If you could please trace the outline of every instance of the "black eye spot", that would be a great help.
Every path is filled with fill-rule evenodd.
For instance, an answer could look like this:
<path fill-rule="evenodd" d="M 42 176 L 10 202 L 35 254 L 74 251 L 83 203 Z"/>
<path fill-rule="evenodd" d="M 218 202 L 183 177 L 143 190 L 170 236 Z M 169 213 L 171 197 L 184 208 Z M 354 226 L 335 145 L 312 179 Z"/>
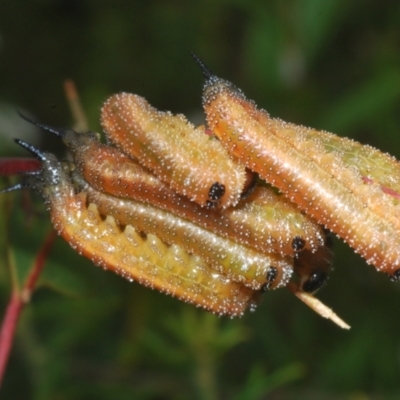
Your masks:
<path fill-rule="evenodd" d="M 292 246 L 293 250 L 297 252 L 302 250 L 303 249 L 304 249 L 306 242 L 303 238 L 299 236 L 295 236 L 292 241 Z"/>
<path fill-rule="evenodd" d="M 276 267 L 270 266 L 267 273 L 267 280 L 269 284 L 273 283 L 278 275 L 278 269 Z"/>
<path fill-rule="evenodd" d="M 267 283 L 264 284 L 261 288 L 261 292 L 263 293 L 270 289 L 271 285 L 273 284 L 276 279 L 278 275 L 278 270 L 276 267 L 270 266 L 267 273 L 266 277 Z"/>
<path fill-rule="evenodd" d="M 399 282 L 400 280 L 400 269 L 396 270 L 392 275 L 389 275 L 390 280 L 393 282 Z"/>
<path fill-rule="evenodd" d="M 313 272 L 307 280 L 303 283 L 302 288 L 303 291 L 309 293 L 314 293 L 326 284 L 328 278 L 328 274 L 322 270 L 318 270 Z"/>
<path fill-rule="evenodd" d="M 225 193 L 225 186 L 222 184 L 218 182 L 216 182 L 212 184 L 208 194 L 210 201 L 217 201 L 221 199 Z"/>

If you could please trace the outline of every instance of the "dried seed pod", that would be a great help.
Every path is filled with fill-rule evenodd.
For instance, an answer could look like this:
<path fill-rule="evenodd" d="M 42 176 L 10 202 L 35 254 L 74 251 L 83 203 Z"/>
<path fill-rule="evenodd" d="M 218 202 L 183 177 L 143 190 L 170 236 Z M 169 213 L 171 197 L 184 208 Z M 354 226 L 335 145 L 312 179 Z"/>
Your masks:
<path fill-rule="evenodd" d="M 167 183 L 176 191 L 188 197 L 203 206 L 211 204 L 215 204 L 223 208 L 234 205 L 239 201 L 245 182 L 245 175 L 244 168 L 232 161 L 220 143 L 212 137 L 204 133 L 204 127 L 195 128 L 181 115 L 175 116 L 168 112 L 161 112 L 149 105 L 144 98 L 132 94 L 122 93 L 113 96 L 107 100 L 102 109 L 101 118 L 102 125 L 109 139 L 119 147 L 123 152 L 136 159 L 163 181 Z"/>
<path fill-rule="evenodd" d="M 264 110 L 259 110 L 253 102 L 248 100 L 241 91 L 228 82 L 210 75 L 205 85 L 203 102 L 210 128 L 232 154 L 250 169 L 259 173 L 260 177 L 275 186 L 309 215 L 344 239 L 371 264 L 375 265 L 377 269 L 393 276 L 400 267 L 400 207 L 399 203 L 400 183 L 400 164 L 390 156 L 370 147 L 326 133 L 286 123 L 272 118 Z"/>
<path fill-rule="evenodd" d="M 68 168 L 62 166 L 53 155 L 36 151 L 33 147 L 28 147 L 21 143 L 25 147 L 39 155 L 42 162 L 42 170 L 40 174 L 26 177 L 25 186 L 33 187 L 43 195 L 54 226 L 58 232 L 74 249 L 100 266 L 113 271 L 130 280 L 136 280 L 141 284 L 161 291 L 220 315 L 240 316 L 249 307 L 255 307 L 259 294 L 239 283 L 235 283 L 215 271 L 211 272 L 208 265 L 200 258 L 189 254 L 176 245 L 168 246 L 155 236 L 150 234 L 145 236 L 139 233 L 130 225 L 120 226 L 111 215 L 106 217 L 100 214 L 96 205 L 88 202 L 85 192 L 77 194 L 67 174 Z"/>

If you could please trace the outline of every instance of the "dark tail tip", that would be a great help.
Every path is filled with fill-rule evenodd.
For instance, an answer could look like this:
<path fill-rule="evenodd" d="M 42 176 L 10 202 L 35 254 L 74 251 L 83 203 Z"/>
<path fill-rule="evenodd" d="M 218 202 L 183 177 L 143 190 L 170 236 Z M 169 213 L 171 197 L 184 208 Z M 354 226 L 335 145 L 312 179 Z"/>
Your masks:
<path fill-rule="evenodd" d="M 212 72 L 207 66 L 197 55 L 192 52 L 190 53 L 196 63 L 200 68 L 203 74 L 206 79 L 211 79 L 216 76 L 212 73 Z"/>
<path fill-rule="evenodd" d="M 29 144 L 19 139 L 15 139 L 15 142 L 22 147 L 30 152 L 37 158 L 41 161 L 43 162 L 46 161 L 47 158 L 44 153 L 32 145 Z"/>
<path fill-rule="evenodd" d="M 64 137 L 64 130 L 55 128 L 47 125 L 45 125 L 31 119 L 23 114 L 19 111 L 17 111 L 17 112 L 21 118 L 30 123 L 36 126 L 41 129 L 43 129 L 56 135 L 56 136 L 61 138 Z"/>

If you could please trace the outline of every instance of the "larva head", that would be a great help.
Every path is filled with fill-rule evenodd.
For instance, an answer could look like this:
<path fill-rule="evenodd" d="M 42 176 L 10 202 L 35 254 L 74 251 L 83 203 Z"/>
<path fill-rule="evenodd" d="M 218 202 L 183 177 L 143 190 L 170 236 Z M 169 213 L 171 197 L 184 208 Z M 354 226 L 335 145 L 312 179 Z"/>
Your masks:
<path fill-rule="evenodd" d="M 214 182 L 211 186 L 208 192 L 208 201 L 212 203 L 215 202 L 219 202 L 224 195 L 226 190 L 225 189 L 225 185 L 218 182 Z"/>
<path fill-rule="evenodd" d="M 295 236 L 292 240 L 292 247 L 295 252 L 299 252 L 299 251 L 303 250 L 306 244 L 306 241 L 300 236 Z"/>
<path fill-rule="evenodd" d="M 240 114 L 251 112 L 252 115 L 256 109 L 254 102 L 247 99 L 242 91 L 229 81 L 220 78 L 213 74 L 208 68 L 197 56 L 193 55 L 196 62 L 200 67 L 203 73 L 205 80 L 203 91 L 203 106 L 205 110 L 208 124 L 213 133 L 220 139 L 223 130 L 236 125 L 236 121 L 240 121 Z M 236 130 L 240 133 L 242 128 L 239 125 Z"/>
<path fill-rule="evenodd" d="M 301 289 L 305 292 L 310 293 L 314 293 L 323 287 L 327 282 L 328 277 L 328 273 L 325 271 L 321 270 L 317 270 L 311 273 L 311 274 L 304 282 L 301 286 Z"/>
<path fill-rule="evenodd" d="M 196 63 L 200 68 L 202 72 L 205 79 L 204 90 L 204 95 L 203 99 L 206 101 L 212 101 L 212 97 L 220 92 L 225 92 L 223 91 L 232 92 L 244 97 L 243 93 L 229 81 L 217 77 L 199 57 L 192 53 L 192 57 L 193 57 Z"/>
<path fill-rule="evenodd" d="M 270 289 L 277 284 L 276 283 L 276 282 L 279 277 L 279 271 L 276 267 L 272 266 L 268 269 L 268 271 L 266 277 L 267 282 L 261 287 L 261 292 L 265 292 Z"/>
<path fill-rule="evenodd" d="M 293 271 L 292 265 L 283 266 L 281 262 L 278 262 L 278 264 L 270 265 L 266 272 L 265 277 L 265 281 L 260 288 L 260 292 L 263 293 L 269 290 L 272 290 L 287 286 L 292 277 Z M 291 263 L 293 262 L 291 259 Z"/>
<path fill-rule="evenodd" d="M 298 285 L 301 291 L 309 293 L 315 293 L 326 284 L 329 274 L 332 269 L 332 252 L 325 246 L 319 246 L 315 252 L 311 252 L 310 250 L 305 250 L 298 254 L 294 262 L 294 270 L 298 279 Z"/>

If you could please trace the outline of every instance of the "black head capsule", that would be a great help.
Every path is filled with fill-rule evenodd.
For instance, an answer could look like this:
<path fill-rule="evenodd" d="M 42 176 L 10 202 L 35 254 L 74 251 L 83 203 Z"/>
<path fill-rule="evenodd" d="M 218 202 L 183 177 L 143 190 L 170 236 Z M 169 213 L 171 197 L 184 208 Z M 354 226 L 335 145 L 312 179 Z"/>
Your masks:
<path fill-rule="evenodd" d="M 278 270 L 276 267 L 270 266 L 267 273 L 266 278 L 267 282 L 262 286 L 260 290 L 263 293 L 270 289 L 273 284 L 275 281 L 278 275 Z"/>
<path fill-rule="evenodd" d="M 326 283 L 328 278 L 328 274 L 324 271 L 320 270 L 315 270 L 310 276 L 302 285 L 301 289 L 305 292 L 310 293 L 314 293 L 323 287 Z"/>
<path fill-rule="evenodd" d="M 278 269 L 276 267 L 272 266 L 270 266 L 268 270 L 267 275 L 266 277 L 269 284 L 273 284 L 275 281 L 278 275 Z"/>
<path fill-rule="evenodd" d="M 209 190 L 208 197 L 211 202 L 214 202 L 218 201 L 222 198 L 225 193 L 225 185 L 222 184 L 218 182 L 214 182 L 211 186 Z"/>
<path fill-rule="evenodd" d="M 306 244 L 306 241 L 300 236 L 295 236 L 292 241 L 292 247 L 295 252 L 299 252 L 299 251 L 303 250 Z"/>

